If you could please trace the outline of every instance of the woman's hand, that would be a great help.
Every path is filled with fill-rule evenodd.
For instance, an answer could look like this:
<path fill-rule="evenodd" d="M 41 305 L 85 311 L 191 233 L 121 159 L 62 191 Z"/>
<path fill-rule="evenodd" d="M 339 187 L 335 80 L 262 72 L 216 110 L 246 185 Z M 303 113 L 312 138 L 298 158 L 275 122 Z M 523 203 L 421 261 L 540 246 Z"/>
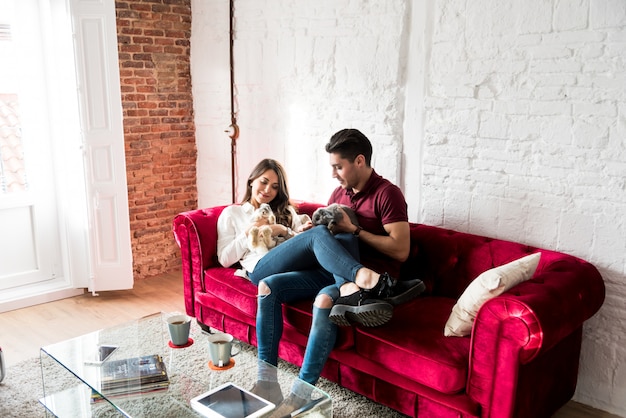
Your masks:
<path fill-rule="evenodd" d="M 290 228 L 287 227 L 281 224 L 272 224 L 274 225 L 269 225 L 272 231 L 272 236 L 281 236 L 288 237 L 290 234 Z"/>
<path fill-rule="evenodd" d="M 249 231 L 254 227 L 255 227 L 259 228 L 263 226 L 268 225 L 268 220 L 266 218 L 262 218 L 258 219 L 249 225 L 245 232 L 247 236 L 248 234 L 249 236 Z M 275 234 L 275 232 L 273 228 L 272 230 L 272 236 L 276 235 Z"/>
<path fill-rule="evenodd" d="M 254 227 L 261 227 L 266 226 L 270 228 L 272 237 L 281 236 L 288 238 L 294 235 L 294 231 L 287 227 L 281 224 L 268 224 L 267 220 L 262 219 L 251 224 L 247 230 L 246 229 L 246 234 L 249 235 L 249 231 Z"/>
<path fill-rule="evenodd" d="M 311 220 L 307 221 L 298 228 L 296 232 L 297 233 L 303 232 L 312 228 L 314 226 Z"/>

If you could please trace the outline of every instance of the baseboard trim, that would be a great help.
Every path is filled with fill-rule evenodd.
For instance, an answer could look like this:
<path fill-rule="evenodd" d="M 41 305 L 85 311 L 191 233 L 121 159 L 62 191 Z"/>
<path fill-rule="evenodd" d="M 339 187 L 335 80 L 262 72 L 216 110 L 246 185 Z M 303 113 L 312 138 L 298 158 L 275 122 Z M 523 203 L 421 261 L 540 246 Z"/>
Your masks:
<path fill-rule="evenodd" d="M 85 294 L 85 289 L 81 288 L 79 289 L 66 289 L 52 290 L 34 295 L 29 295 L 19 298 L 19 297 L 9 300 L 0 302 L 0 313 L 6 312 L 27 307 L 58 300 Z"/>

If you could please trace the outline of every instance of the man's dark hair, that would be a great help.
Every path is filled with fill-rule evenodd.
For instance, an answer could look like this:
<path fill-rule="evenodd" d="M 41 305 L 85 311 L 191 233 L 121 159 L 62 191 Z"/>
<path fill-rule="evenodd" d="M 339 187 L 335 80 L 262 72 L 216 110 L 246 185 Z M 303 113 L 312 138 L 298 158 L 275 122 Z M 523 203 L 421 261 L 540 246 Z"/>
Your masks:
<path fill-rule="evenodd" d="M 367 137 L 357 129 L 343 129 L 334 134 L 330 139 L 329 143 L 326 144 L 325 149 L 327 153 L 338 153 L 342 158 L 353 162 L 358 155 L 363 155 L 367 166 L 369 167 L 371 163 L 372 149 L 371 143 Z"/>

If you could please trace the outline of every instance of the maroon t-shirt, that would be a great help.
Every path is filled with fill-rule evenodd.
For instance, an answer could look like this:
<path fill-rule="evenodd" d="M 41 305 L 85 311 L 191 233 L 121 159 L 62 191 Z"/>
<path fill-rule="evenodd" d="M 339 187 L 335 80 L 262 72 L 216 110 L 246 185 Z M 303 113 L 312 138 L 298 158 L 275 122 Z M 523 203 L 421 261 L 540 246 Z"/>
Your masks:
<path fill-rule="evenodd" d="M 396 185 L 383 178 L 373 170 L 371 176 L 361 191 L 355 194 L 351 189 L 344 189 L 340 187 L 334 190 L 329 199 L 328 204 L 336 203 L 351 207 L 356 213 L 360 226 L 368 232 L 379 235 L 388 235 L 384 228 L 384 225 L 397 222 L 408 222 L 407 205 L 402 192 Z M 399 277 L 401 263 L 381 253 L 359 240 L 360 260 L 362 264 L 380 273 L 387 272 L 395 278 Z"/>

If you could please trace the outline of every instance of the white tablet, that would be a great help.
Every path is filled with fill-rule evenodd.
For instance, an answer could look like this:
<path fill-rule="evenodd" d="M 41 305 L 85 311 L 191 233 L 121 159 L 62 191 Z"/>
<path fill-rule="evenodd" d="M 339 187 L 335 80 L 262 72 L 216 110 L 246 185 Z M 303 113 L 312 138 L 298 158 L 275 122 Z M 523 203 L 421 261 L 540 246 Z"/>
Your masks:
<path fill-rule="evenodd" d="M 190 402 L 193 409 L 204 416 L 214 418 L 257 418 L 269 412 L 275 408 L 274 404 L 232 383 L 227 383 L 193 398 Z"/>

